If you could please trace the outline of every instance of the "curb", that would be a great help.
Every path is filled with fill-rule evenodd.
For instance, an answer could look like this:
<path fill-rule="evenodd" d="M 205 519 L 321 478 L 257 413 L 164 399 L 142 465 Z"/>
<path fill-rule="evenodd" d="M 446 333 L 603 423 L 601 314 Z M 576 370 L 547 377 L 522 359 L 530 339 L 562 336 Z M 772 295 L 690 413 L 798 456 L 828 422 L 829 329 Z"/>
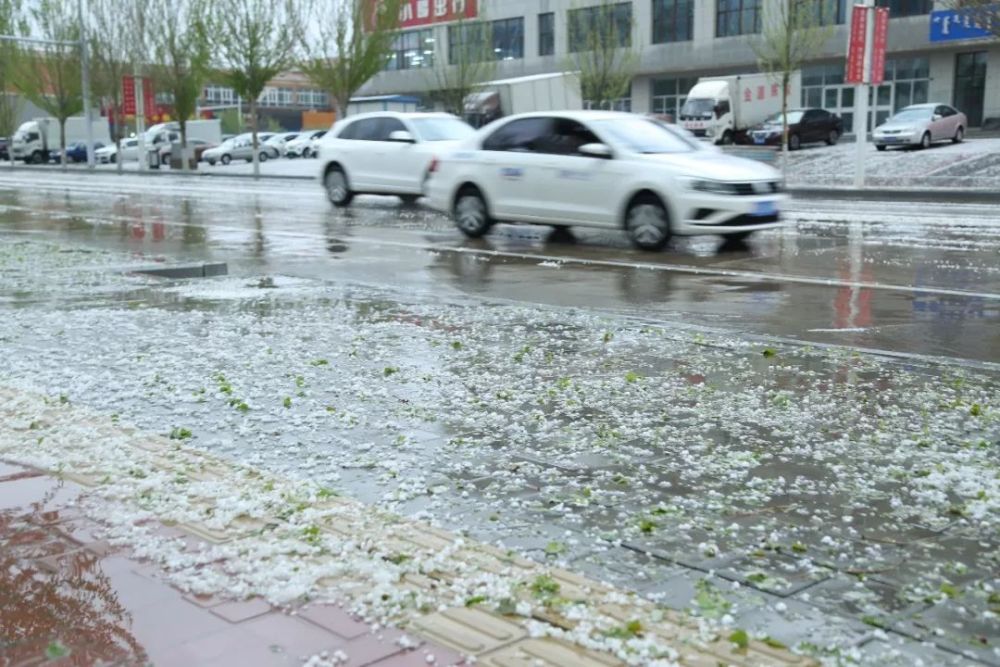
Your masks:
<path fill-rule="evenodd" d="M 940 188 L 873 188 L 801 187 L 787 187 L 787 192 L 795 199 L 819 199 L 873 201 L 898 201 L 940 203 L 1000 203 L 1000 190 L 982 189 Z"/>

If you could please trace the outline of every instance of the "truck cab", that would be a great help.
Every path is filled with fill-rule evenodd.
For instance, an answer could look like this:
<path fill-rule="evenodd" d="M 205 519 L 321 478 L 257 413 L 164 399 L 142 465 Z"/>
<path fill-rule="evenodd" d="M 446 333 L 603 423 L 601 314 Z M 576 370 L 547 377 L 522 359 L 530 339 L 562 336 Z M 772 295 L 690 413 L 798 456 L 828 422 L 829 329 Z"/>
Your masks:
<path fill-rule="evenodd" d="M 27 163 L 32 162 L 43 164 L 49 162 L 49 149 L 48 138 L 49 128 L 38 121 L 27 121 L 18 127 L 11 140 L 10 153 L 12 161 L 21 160 Z"/>
<path fill-rule="evenodd" d="M 680 112 L 680 125 L 698 137 L 710 139 L 720 144 L 729 144 L 733 142 L 734 126 L 730 86 L 728 81 L 701 81 L 692 88 Z"/>

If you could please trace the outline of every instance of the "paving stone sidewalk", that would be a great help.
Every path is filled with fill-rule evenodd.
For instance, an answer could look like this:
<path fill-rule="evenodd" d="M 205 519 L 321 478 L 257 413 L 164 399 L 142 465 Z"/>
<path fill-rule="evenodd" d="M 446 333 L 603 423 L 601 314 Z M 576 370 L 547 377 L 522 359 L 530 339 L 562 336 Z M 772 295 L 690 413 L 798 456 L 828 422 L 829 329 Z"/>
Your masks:
<path fill-rule="evenodd" d="M 0 388 L 0 665 L 311 665 L 457 665 L 468 660 L 495 667 L 653 665 L 812 665 L 772 640 L 738 631 L 724 635 L 673 611 L 562 569 L 550 568 L 412 521 L 405 521 L 327 492 L 219 461 L 174 440 L 143 432 L 55 399 Z M 287 596 L 304 579 L 311 581 L 310 595 Z"/>

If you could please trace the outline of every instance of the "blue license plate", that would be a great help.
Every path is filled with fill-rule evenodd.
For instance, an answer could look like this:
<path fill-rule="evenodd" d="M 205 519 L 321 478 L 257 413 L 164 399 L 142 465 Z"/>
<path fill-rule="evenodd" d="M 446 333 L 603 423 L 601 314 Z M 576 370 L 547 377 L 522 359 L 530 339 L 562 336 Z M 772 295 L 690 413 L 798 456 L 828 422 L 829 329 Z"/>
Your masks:
<path fill-rule="evenodd" d="M 777 203 L 773 201 L 763 201 L 756 203 L 753 210 L 749 215 L 756 216 L 768 216 L 777 214 L 778 210 Z"/>
<path fill-rule="evenodd" d="M 899 142 L 899 138 L 893 137 L 886 137 L 882 140 L 886 143 L 897 143 Z"/>
<path fill-rule="evenodd" d="M 761 145 L 759 144 L 764 144 L 766 140 L 766 137 L 756 137 L 754 138 L 755 144 Z"/>

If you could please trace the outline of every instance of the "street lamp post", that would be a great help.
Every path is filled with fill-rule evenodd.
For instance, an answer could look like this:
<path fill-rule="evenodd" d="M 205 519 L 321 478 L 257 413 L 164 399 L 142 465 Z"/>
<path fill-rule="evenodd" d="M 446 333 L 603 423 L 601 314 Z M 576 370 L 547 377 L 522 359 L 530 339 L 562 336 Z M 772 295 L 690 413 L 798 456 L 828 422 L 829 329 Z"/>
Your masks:
<path fill-rule="evenodd" d="M 95 166 L 93 126 L 92 110 L 90 100 L 89 56 L 88 51 L 86 24 L 84 20 L 84 0 L 78 0 L 78 18 L 80 25 L 80 44 L 82 71 L 82 93 L 86 126 L 86 157 L 89 170 L 93 170 Z"/>

